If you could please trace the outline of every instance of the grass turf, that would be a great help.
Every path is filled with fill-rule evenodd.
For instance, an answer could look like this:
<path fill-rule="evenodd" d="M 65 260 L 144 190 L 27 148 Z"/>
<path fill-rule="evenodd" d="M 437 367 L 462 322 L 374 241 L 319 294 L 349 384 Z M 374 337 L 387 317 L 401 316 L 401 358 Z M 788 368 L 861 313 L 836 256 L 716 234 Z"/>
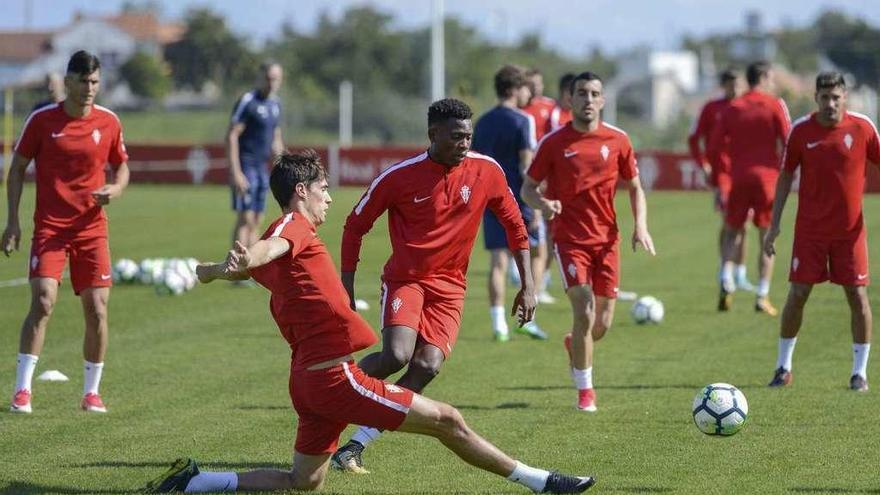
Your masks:
<path fill-rule="evenodd" d="M 537 321 L 552 335 L 549 342 L 534 342 L 520 336 L 505 344 L 492 343 L 486 300 L 487 257 L 478 239 L 472 260 L 461 335 L 453 355 L 426 394 L 459 407 L 472 427 L 523 462 L 599 477 L 596 493 L 880 493 L 874 472 L 880 429 L 876 420 L 876 391 L 858 395 L 847 389 L 851 360 L 848 311 L 841 289 L 827 284 L 816 287 L 807 308 L 794 363 L 795 383 L 785 391 L 765 388 L 775 363 L 778 320 L 753 313 L 751 295 L 738 293 L 730 314 L 715 313 L 718 216 L 711 211 L 708 193 L 650 193 L 649 223 L 659 253 L 656 258 L 623 249 L 621 288 L 659 297 L 666 306 L 666 320 L 659 326 L 636 326 L 628 316 L 629 302 L 619 302 L 613 330 L 596 346 L 595 373 L 599 411 L 595 415 L 576 411 L 561 340 L 571 321 L 554 266 L 556 305 L 540 307 Z M 32 416 L 19 416 L 0 411 L 0 494 L 132 493 L 178 456 L 192 456 L 212 470 L 243 470 L 261 466 L 289 468 L 296 420 L 287 396 L 288 349 L 268 316 L 266 291 L 214 283 L 178 297 L 159 297 L 148 287 L 120 286 L 113 289 L 110 306 L 111 338 L 101 391 L 111 413 L 89 416 L 77 410 L 82 384 L 82 313 L 67 283 L 63 284 L 37 370 L 60 369 L 72 379 L 66 383 L 35 382 Z M 133 185 L 122 199 L 109 207 L 113 258 L 192 256 L 202 259 L 223 258 L 232 224 L 226 188 Z M 462 464 L 435 440 L 389 433 L 365 452 L 369 476 L 328 475 L 325 493 L 526 493 L 523 488 Z M 693 426 L 690 401 L 703 385 L 719 380 L 740 386 L 750 402 L 749 422 L 740 434 L 729 438 L 706 437 Z M 0 375 L 0 398 L 12 396 L 19 327 L 29 305 L 27 287 L 0 288 L 0 356 L 7 364 Z M 373 305 L 364 315 L 373 325 L 377 320 L 378 276 L 388 253 L 387 230 L 379 221 L 364 243 L 357 293 Z M 361 190 L 338 189 L 328 222 L 319 232 L 336 258 L 343 221 Z M 795 199 L 788 207 L 771 299 L 781 307 L 785 294 Z M 22 251 L 0 263 L 0 281 L 25 276 L 29 241 L 23 242 Z M 616 203 L 625 240 L 631 231 L 629 206 L 623 194 Z M 25 191 L 21 219 L 28 240 L 34 190 Z M 758 237 L 752 229 L 748 235 L 750 259 L 757 255 Z M 880 199 L 872 196 L 864 201 L 869 215 Z M 879 222 L 869 216 L 868 229 L 876 232 Z M 872 259 L 880 259 L 876 241 L 871 250 Z M 879 376 L 875 358 L 868 375 Z"/>

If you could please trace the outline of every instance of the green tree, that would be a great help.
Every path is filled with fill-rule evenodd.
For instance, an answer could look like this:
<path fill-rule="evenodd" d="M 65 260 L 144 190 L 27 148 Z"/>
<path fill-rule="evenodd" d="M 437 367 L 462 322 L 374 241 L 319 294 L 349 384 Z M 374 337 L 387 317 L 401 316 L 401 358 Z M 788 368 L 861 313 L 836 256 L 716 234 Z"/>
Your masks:
<path fill-rule="evenodd" d="M 152 101 L 160 100 L 167 94 L 171 86 L 170 74 L 168 68 L 161 60 L 141 52 L 137 52 L 120 67 L 120 74 L 127 83 L 134 94 Z"/>

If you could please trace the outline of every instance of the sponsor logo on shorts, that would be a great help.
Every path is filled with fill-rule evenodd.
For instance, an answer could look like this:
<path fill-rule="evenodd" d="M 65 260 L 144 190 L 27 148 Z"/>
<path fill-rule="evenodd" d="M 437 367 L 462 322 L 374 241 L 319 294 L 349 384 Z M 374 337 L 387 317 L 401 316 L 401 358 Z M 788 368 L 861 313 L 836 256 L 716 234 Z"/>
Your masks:
<path fill-rule="evenodd" d="M 607 145 L 602 145 L 601 149 L 600 147 L 600 152 L 603 158 L 606 162 L 610 153 L 610 150 Z"/>
<path fill-rule="evenodd" d="M 569 263 L 568 267 L 567 265 L 567 270 L 571 278 L 575 278 L 577 274 L 577 269 L 574 263 Z"/>
<path fill-rule="evenodd" d="M 570 158 L 578 154 L 578 151 L 574 150 L 564 150 L 564 157 L 566 158 Z"/>
<path fill-rule="evenodd" d="M 864 274 L 857 274 L 857 280 L 863 280 L 867 278 L 868 276 L 868 274 L 866 273 Z"/>
<path fill-rule="evenodd" d="M 796 257 L 795 256 L 792 260 L 792 271 L 797 271 L 799 264 L 799 259 Z"/>
<path fill-rule="evenodd" d="M 100 276 L 101 280 L 107 280 L 111 279 L 111 275 L 109 274 L 103 274 L 101 275 Z"/>
<path fill-rule="evenodd" d="M 395 384 L 385 383 L 384 385 L 386 390 L 391 393 L 402 393 L 403 389 Z"/>
<path fill-rule="evenodd" d="M 66 136 L 65 135 L 64 132 L 54 133 L 56 132 L 51 132 L 51 138 L 55 139 Z"/>
<path fill-rule="evenodd" d="M 398 297 L 395 297 L 392 302 L 391 306 L 394 313 L 396 314 L 403 304 L 402 300 Z"/>
<path fill-rule="evenodd" d="M 816 141 L 818 142 L 811 142 L 806 144 L 807 149 L 812 149 L 816 147 L 820 144 L 821 144 L 821 141 Z"/>
<path fill-rule="evenodd" d="M 848 149 L 851 149 L 853 142 L 853 138 L 848 132 L 844 137 L 844 143 Z"/>
<path fill-rule="evenodd" d="M 460 191 L 460 194 L 465 204 L 467 204 L 469 200 L 471 194 L 471 190 L 468 185 L 463 185 Z"/>
<path fill-rule="evenodd" d="M 427 200 L 431 198 L 430 194 L 429 196 L 421 197 L 415 197 L 414 199 L 414 203 L 420 203 Z"/>

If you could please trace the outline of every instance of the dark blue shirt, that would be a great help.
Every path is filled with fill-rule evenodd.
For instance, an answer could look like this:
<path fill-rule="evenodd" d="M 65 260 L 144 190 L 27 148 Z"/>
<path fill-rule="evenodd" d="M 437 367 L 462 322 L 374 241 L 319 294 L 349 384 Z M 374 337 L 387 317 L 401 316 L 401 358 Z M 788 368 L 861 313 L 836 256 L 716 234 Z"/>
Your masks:
<path fill-rule="evenodd" d="M 520 154 L 522 150 L 532 149 L 536 148 L 535 127 L 533 117 L 519 110 L 502 106 L 497 106 L 480 117 L 475 127 L 472 148 L 476 152 L 492 157 L 500 164 L 506 176 L 507 183 L 520 203 L 520 192 L 523 182 L 523 173 L 521 169 Z"/>
<path fill-rule="evenodd" d="M 243 168 L 254 166 L 263 167 L 265 163 L 271 156 L 275 130 L 278 126 L 281 116 L 280 103 L 276 97 L 264 98 L 257 89 L 244 94 L 235 105 L 231 120 L 232 124 L 244 124 L 244 130 L 239 137 L 239 157 Z"/>

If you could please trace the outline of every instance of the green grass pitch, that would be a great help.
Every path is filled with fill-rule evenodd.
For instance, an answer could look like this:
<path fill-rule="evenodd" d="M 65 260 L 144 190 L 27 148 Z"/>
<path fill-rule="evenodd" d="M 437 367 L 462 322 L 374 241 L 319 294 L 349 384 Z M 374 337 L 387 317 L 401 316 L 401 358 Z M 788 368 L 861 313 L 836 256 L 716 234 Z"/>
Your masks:
<path fill-rule="evenodd" d="M 576 411 L 561 338 L 572 321 L 554 270 L 556 305 L 539 307 L 538 322 L 552 335 L 549 342 L 533 342 L 517 335 L 509 344 L 492 343 L 486 299 L 487 256 L 478 239 L 471 263 L 463 323 L 457 348 L 426 395 L 457 405 L 473 427 L 516 458 L 531 464 L 599 477 L 595 493 L 642 493 L 747 494 L 880 493 L 876 464 L 880 442 L 877 391 L 857 395 L 847 389 L 852 357 L 848 310 L 841 289 L 825 284 L 814 289 L 794 359 L 795 384 L 786 390 L 766 389 L 775 363 L 778 319 L 753 313 L 751 294 L 738 293 L 730 314 L 715 313 L 718 215 L 711 211 L 709 193 L 654 193 L 648 195 L 650 229 L 659 252 L 656 258 L 623 250 L 621 289 L 659 297 L 666 306 L 666 319 L 660 326 L 637 326 L 629 319 L 629 302 L 619 303 L 614 327 L 596 349 L 595 372 L 599 411 L 593 415 Z M 289 468 L 296 420 L 287 395 L 288 349 L 267 313 L 267 292 L 214 283 L 178 297 L 159 297 L 148 287 L 116 286 L 110 301 L 110 344 L 101 391 L 110 411 L 108 415 L 86 415 L 78 410 L 82 381 L 82 317 L 80 303 L 63 284 L 37 372 L 58 368 L 72 379 L 66 383 L 35 382 L 32 416 L 19 416 L 0 411 L 0 494 L 39 494 L 133 493 L 177 456 L 192 456 L 212 470 L 244 470 L 256 467 Z M 233 221 L 226 187 L 149 186 L 135 184 L 110 210 L 112 256 L 132 258 L 186 256 L 217 260 L 224 256 Z M 329 474 L 326 493 L 526 493 L 525 489 L 461 463 L 435 440 L 389 433 L 369 449 L 364 457 L 371 476 Z M 702 386 L 720 380 L 740 387 L 750 402 L 749 424 L 733 438 L 708 437 L 699 432 L 691 420 L 691 401 Z M 19 328 L 28 306 L 27 287 L 0 288 L 0 399 L 8 401 L 12 393 Z M 373 304 L 365 317 L 375 325 L 380 269 L 388 254 L 387 230 L 380 221 L 365 241 L 357 283 L 358 295 Z M 336 189 L 328 223 L 318 231 L 337 260 L 342 223 L 362 190 Z M 34 189 L 27 187 L 21 215 L 26 237 L 20 252 L 0 262 L 0 281 L 26 276 Z M 781 308 L 787 288 L 786 277 L 796 199 L 789 202 L 771 297 Z M 625 240 L 632 227 L 625 193 L 616 202 Z M 878 197 L 865 198 L 870 233 L 878 232 Z M 750 261 L 757 257 L 758 238 L 753 229 L 748 235 Z M 880 260 L 880 243 L 873 239 L 871 259 Z M 868 376 L 880 377 L 876 356 Z"/>

